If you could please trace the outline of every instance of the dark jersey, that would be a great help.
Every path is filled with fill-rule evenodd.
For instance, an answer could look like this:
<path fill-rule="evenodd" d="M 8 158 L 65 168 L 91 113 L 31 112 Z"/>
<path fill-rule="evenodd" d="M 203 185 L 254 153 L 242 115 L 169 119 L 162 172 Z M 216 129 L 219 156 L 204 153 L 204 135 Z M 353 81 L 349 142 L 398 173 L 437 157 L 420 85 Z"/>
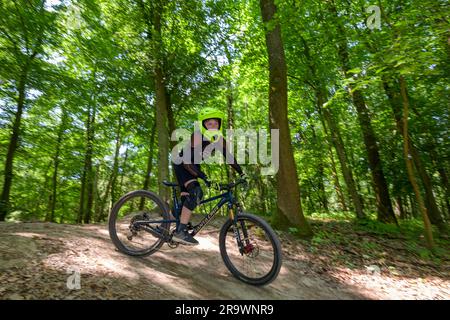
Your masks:
<path fill-rule="evenodd" d="M 195 164 L 195 160 L 203 160 L 210 156 L 210 154 L 205 154 L 205 148 L 212 144 L 209 140 L 205 139 L 201 133 L 197 131 L 191 135 L 190 143 L 184 147 L 186 148 L 190 148 L 191 159 L 190 163 L 185 163 L 184 161 L 180 164 L 192 175 L 203 179 L 207 177 L 201 170 L 199 164 Z M 229 153 L 227 149 L 227 143 L 225 139 L 221 137 L 218 142 L 215 142 L 216 146 L 212 146 L 208 149 L 220 150 L 225 158 L 231 159 L 232 163 L 229 164 L 240 174 L 242 174 L 242 170 L 240 166 L 236 161 L 232 154 Z M 183 155 L 183 150 L 179 154 L 181 158 Z"/>

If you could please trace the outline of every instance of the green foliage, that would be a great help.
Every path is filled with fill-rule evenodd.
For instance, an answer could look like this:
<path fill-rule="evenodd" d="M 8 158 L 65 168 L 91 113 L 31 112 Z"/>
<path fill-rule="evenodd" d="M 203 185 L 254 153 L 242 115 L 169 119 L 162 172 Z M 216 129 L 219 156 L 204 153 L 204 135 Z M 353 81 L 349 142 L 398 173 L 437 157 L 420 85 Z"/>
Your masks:
<path fill-rule="evenodd" d="M 27 67 L 25 108 L 20 127 L 19 145 L 14 156 L 14 177 L 11 192 L 11 220 L 48 219 L 55 185 L 53 179 L 57 162 L 54 222 L 75 223 L 80 210 L 82 182 L 89 147 L 92 154 L 88 176 L 93 185 L 93 215 L 104 219 L 113 202 L 125 192 L 143 187 L 147 166 L 150 161 L 149 189 L 157 191 L 158 142 L 150 143 L 155 122 L 155 95 L 153 67 L 158 60 L 154 53 L 155 44 L 160 45 L 166 87 L 175 126 L 192 130 L 199 108 L 212 105 L 232 114 L 233 128 L 268 129 L 268 67 L 264 31 L 261 15 L 258 2 L 221 0 L 213 1 L 164 1 L 161 39 L 154 39 L 151 14 L 155 1 L 98 0 L 94 1 L 78 0 L 51 5 L 43 1 L 1 1 L 0 7 L 0 169 L 5 164 L 17 107 L 20 77 Z M 449 66 L 448 27 L 445 1 L 379 1 L 382 11 L 381 30 L 369 30 L 366 24 L 365 1 L 334 1 L 338 15 L 334 14 L 331 2 L 307 1 L 276 1 L 277 9 L 276 21 L 280 23 L 288 70 L 288 122 L 300 186 L 303 210 L 310 219 L 331 219 L 342 222 L 354 222 L 355 214 L 340 162 L 322 111 L 327 107 L 340 131 L 348 163 L 368 219 L 355 222 L 355 229 L 381 237 L 391 235 L 419 239 L 423 229 L 421 222 L 416 220 L 417 206 L 405 169 L 402 141 L 384 85 L 388 83 L 396 84 L 402 74 L 406 79 L 411 110 L 409 122 L 410 134 L 431 181 L 437 204 L 443 217 L 448 217 L 448 183 L 445 178 L 449 171 L 448 140 L 450 91 L 448 85 Z M 376 222 L 376 199 L 361 128 L 351 96 L 356 90 L 362 91 L 379 149 L 382 167 L 394 208 L 400 199 L 407 218 L 399 226 Z M 237 191 L 244 199 L 244 208 L 270 220 L 277 209 L 277 192 L 287 190 L 291 186 L 276 186 L 274 177 L 261 176 L 261 165 L 247 165 L 243 168 L 253 179 L 250 191 Z M 317 245 L 329 245 L 344 240 L 338 235 L 317 230 L 312 242 Z M 213 181 L 227 181 L 227 172 L 224 166 L 203 166 Z M 337 47 L 343 42 L 348 46 L 348 72 L 344 74 Z M 372 242 L 362 241 L 361 245 L 368 251 L 377 249 Z M 426 256 L 419 245 L 413 252 Z M 325 95 L 319 106 L 318 91 Z M 299 229 L 291 228 L 290 233 L 297 234 Z"/>
<path fill-rule="evenodd" d="M 329 212 L 315 212 L 311 213 L 310 217 L 316 219 L 328 219 L 332 218 L 334 220 L 350 221 L 354 219 L 355 218 L 355 214 L 354 212 L 344 211 L 335 211 L 331 213 Z"/>
<path fill-rule="evenodd" d="M 401 232 L 400 228 L 393 224 L 389 224 L 381 223 L 375 220 L 366 219 L 361 221 L 360 220 L 356 221 L 355 222 L 358 229 L 377 234 L 377 235 L 382 236 L 388 234 L 400 234 Z"/>
<path fill-rule="evenodd" d="M 333 239 L 332 240 L 332 236 L 328 233 L 324 231 L 317 231 L 319 232 L 315 232 L 314 236 L 311 241 L 312 245 L 322 245 L 331 244 Z"/>

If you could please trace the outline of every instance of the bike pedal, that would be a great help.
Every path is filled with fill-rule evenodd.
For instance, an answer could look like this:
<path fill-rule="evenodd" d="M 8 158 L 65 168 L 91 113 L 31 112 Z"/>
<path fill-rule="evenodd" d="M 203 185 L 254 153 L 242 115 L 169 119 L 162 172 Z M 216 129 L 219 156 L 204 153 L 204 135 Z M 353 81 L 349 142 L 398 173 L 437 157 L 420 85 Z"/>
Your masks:
<path fill-rule="evenodd" d="M 171 240 L 170 242 L 167 242 L 167 246 L 168 244 L 169 248 L 174 249 L 178 247 L 179 245 L 179 243 L 177 242 L 175 242 Z"/>

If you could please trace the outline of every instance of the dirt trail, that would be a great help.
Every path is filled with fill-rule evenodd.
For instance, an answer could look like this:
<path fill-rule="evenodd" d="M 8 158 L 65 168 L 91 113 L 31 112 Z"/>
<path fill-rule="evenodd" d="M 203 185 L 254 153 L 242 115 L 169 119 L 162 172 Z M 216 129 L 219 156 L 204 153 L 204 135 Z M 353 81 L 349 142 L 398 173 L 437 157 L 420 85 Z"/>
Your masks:
<path fill-rule="evenodd" d="M 234 278 L 225 267 L 220 256 L 218 242 L 218 225 L 209 225 L 196 237 L 201 244 L 195 247 L 180 246 L 174 250 L 165 245 L 156 253 L 148 257 L 138 258 L 127 256 L 117 251 L 110 240 L 106 225 L 61 225 L 50 223 L 0 223 L 0 299 L 393 299 L 414 299 L 417 292 L 427 290 L 429 295 L 418 298 L 449 298 L 449 281 L 445 282 L 446 292 L 432 284 L 407 290 L 376 290 L 376 284 L 383 280 L 378 275 L 363 275 L 370 279 L 362 283 L 351 279 L 347 281 L 331 276 L 319 268 L 303 254 L 300 244 L 289 244 L 284 247 L 283 265 L 277 279 L 266 287 L 256 287 L 247 285 Z M 81 275 L 80 289 L 70 290 L 67 286 L 68 277 L 72 276 L 73 270 L 79 270 Z"/>

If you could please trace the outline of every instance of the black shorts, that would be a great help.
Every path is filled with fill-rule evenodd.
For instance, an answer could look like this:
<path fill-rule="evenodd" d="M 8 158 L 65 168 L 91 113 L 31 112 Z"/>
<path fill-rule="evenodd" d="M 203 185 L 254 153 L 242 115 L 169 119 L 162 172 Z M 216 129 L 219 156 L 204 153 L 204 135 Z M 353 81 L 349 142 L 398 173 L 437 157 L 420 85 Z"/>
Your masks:
<path fill-rule="evenodd" d="M 193 175 L 181 164 L 173 164 L 174 171 L 179 185 L 180 187 L 180 191 L 183 192 L 188 192 L 184 184 L 188 181 L 193 179 L 197 179 L 199 178 Z M 198 164 L 193 164 L 199 169 L 200 171 L 200 165 Z"/>

